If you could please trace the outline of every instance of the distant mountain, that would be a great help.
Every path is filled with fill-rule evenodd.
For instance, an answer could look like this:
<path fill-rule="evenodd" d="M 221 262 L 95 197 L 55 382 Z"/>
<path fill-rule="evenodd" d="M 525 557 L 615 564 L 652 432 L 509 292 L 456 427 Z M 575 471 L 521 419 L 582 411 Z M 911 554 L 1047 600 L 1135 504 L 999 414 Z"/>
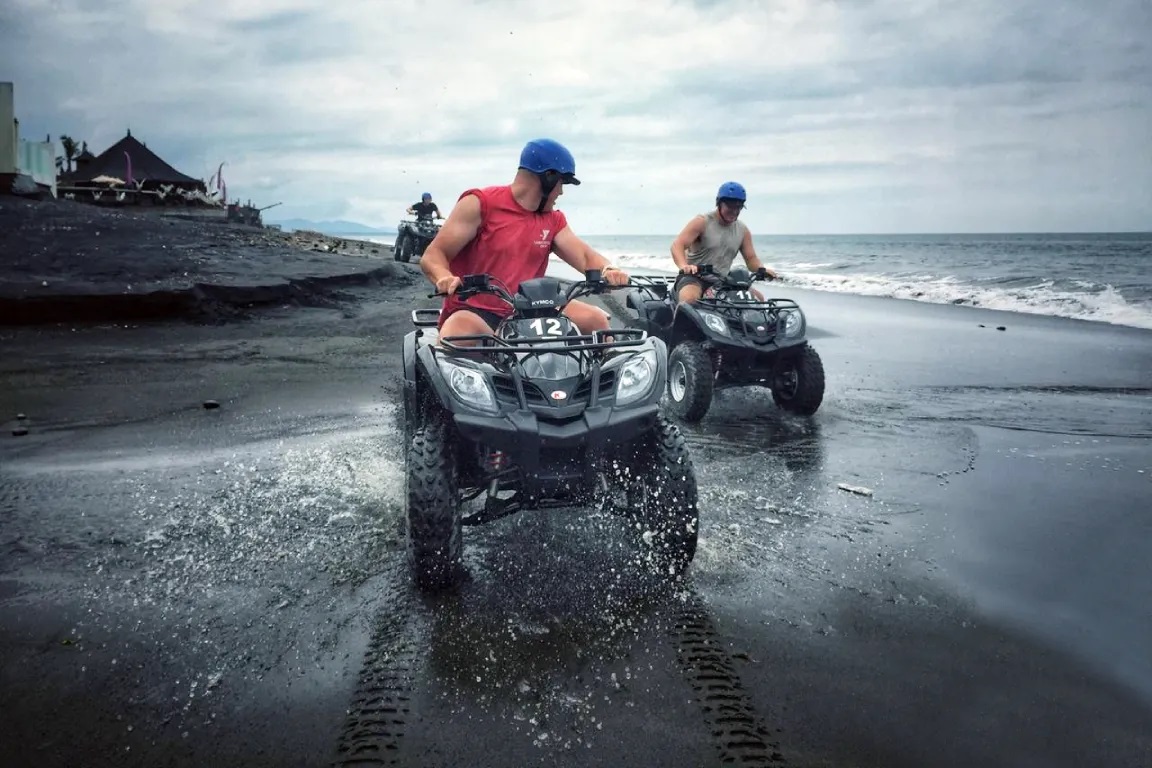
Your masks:
<path fill-rule="evenodd" d="M 356 222 L 344 220 L 330 220 L 314 221 L 305 219 L 293 218 L 292 219 L 274 220 L 269 219 L 266 223 L 280 225 L 284 231 L 303 230 L 317 231 L 326 234 L 396 234 L 397 230 L 391 227 L 373 227 Z"/>

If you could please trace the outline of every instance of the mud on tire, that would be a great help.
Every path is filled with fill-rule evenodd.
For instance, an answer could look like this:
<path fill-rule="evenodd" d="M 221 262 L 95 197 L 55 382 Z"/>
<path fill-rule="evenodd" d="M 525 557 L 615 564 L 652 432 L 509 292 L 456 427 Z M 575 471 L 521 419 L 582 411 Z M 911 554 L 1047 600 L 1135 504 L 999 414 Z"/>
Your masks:
<path fill-rule="evenodd" d="M 712 362 L 707 352 L 699 342 L 689 341 L 677 345 L 669 355 L 668 370 L 668 393 L 672 411 L 681 420 L 691 423 L 700 421 L 707 412 L 712 401 L 714 386 L 714 372 Z"/>
<path fill-rule="evenodd" d="M 437 590 L 450 587 L 456 583 L 462 574 L 462 554 L 463 548 L 460 504 L 457 489 L 457 470 L 454 450 L 447 425 L 439 420 L 431 420 L 418 428 L 407 448 L 406 475 L 407 543 L 409 565 L 417 585 L 423 590 Z"/>
<path fill-rule="evenodd" d="M 825 389 L 825 375 L 821 359 L 815 349 L 806 344 L 788 361 L 777 375 L 772 390 L 773 401 L 782 409 L 798 414 L 808 416 L 813 415 L 821 405 Z"/>

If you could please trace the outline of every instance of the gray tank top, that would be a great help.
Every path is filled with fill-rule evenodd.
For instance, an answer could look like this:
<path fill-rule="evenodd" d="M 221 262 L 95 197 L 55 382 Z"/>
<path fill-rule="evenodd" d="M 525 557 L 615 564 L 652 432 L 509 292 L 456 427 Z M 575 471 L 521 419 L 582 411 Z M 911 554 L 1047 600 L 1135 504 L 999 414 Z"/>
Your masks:
<path fill-rule="evenodd" d="M 711 264 L 718 273 L 726 276 L 740 248 L 747 228 L 745 224 L 738 220 L 731 225 L 725 225 L 719 218 L 718 211 L 714 210 L 704 215 L 706 222 L 704 229 L 698 241 L 686 248 L 686 258 L 689 264 L 697 265 Z"/>

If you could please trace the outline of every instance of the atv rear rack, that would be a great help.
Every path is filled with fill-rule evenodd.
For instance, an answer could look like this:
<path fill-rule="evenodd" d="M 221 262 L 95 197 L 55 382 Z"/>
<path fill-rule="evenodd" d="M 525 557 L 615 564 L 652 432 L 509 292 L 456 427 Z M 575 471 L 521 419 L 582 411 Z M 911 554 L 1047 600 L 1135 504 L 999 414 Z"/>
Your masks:
<path fill-rule="evenodd" d="M 439 323 L 439 319 L 441 310 L 434 308 L 416 309 L 411 311 L 411 318 L 413 325 L 419 328 L 437 327 Z"/>
<path fill-rule="evenodd" d="M 662 300 L 667 298 L 677 279 L 675 276 L 668 276 L 660 277 L 645 275 L 631 275 L 631 282 L 634 286 L 645 292 L 655 296 Z"/>

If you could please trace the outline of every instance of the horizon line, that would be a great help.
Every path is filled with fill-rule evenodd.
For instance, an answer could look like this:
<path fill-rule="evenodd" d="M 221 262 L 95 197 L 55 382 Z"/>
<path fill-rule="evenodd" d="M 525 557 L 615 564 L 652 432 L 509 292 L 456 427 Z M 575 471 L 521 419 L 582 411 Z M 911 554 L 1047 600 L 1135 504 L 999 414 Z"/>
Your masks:
<path fill-rule="evenodd" d="M 753 233 L 753 237 L 859 237 L 926 236 L 959 235 L 977 236 L 1030 235 L 1147 235 L 1152 236 L 1152 229 L 1144 230 L 984 230 L 961 231 L 957 230 L 892 232 L 838 232 L 834 233 L 808 232 L 781 232 Z M 590 237 L 668 237 L 675 239 L 678 233 L 648 232 L 590 232 L 578 235 L 583 239 Z M 377 230 L 384 230 L 379 234 L 394 234 L 395 227 L 360 224 L 360 226 Z M 307 220 L 314 224 L 322 221 Z M 274 220 L 267 223 L 279 223 Z M 371 231 L 362 234 L 373 234 Z"/>
<path fill-rule="evenodd" d="M 922 236 L 957 235 L 1078 235 L 1101 234 L 1123 234 L 1152 235 L 1152 229 L 1147 230 L 979 230 L 926 231 L 886 232 L 843 232 L 831 233 L 809 232 L 779 232 L 753 233 L 753 237 L 794 236 L 846 237 L 867 236 L 907 236 L 911 235 Z M 590 233 L 586 236 L 664 236 L 666 233 Z M 676 234 L 669 235 L 675 239 Z"/>
<path fill-rule="evenodd" d="M 948 230 L 926 231 L 828 232 L 797 232 L 780 231 L 753 233 L 754 237 L 796 236 L 846 237 L 869 236 L 928 236 L 951 235 L 1152 235 L 1151 229 L 1128 229 L 1114 230 L 1092 229 L 1057 230 Z M 333 223 L 340 222 L 358 227 L 383 231 L 383 233 L 390 234 L 396 230 L 396 225 L 378 224 L 367 224 L 363 222 L 337 217 L 317 219 L 311 219 L 295 216 L 282 219 L 269 219 L 267 223 L 287 223 L 293 221 L 307 222 L 312 224 Z M 632 236 L 636 237 L 677 236 L 676 232 L 590 232 L 579 237 Z"/>

